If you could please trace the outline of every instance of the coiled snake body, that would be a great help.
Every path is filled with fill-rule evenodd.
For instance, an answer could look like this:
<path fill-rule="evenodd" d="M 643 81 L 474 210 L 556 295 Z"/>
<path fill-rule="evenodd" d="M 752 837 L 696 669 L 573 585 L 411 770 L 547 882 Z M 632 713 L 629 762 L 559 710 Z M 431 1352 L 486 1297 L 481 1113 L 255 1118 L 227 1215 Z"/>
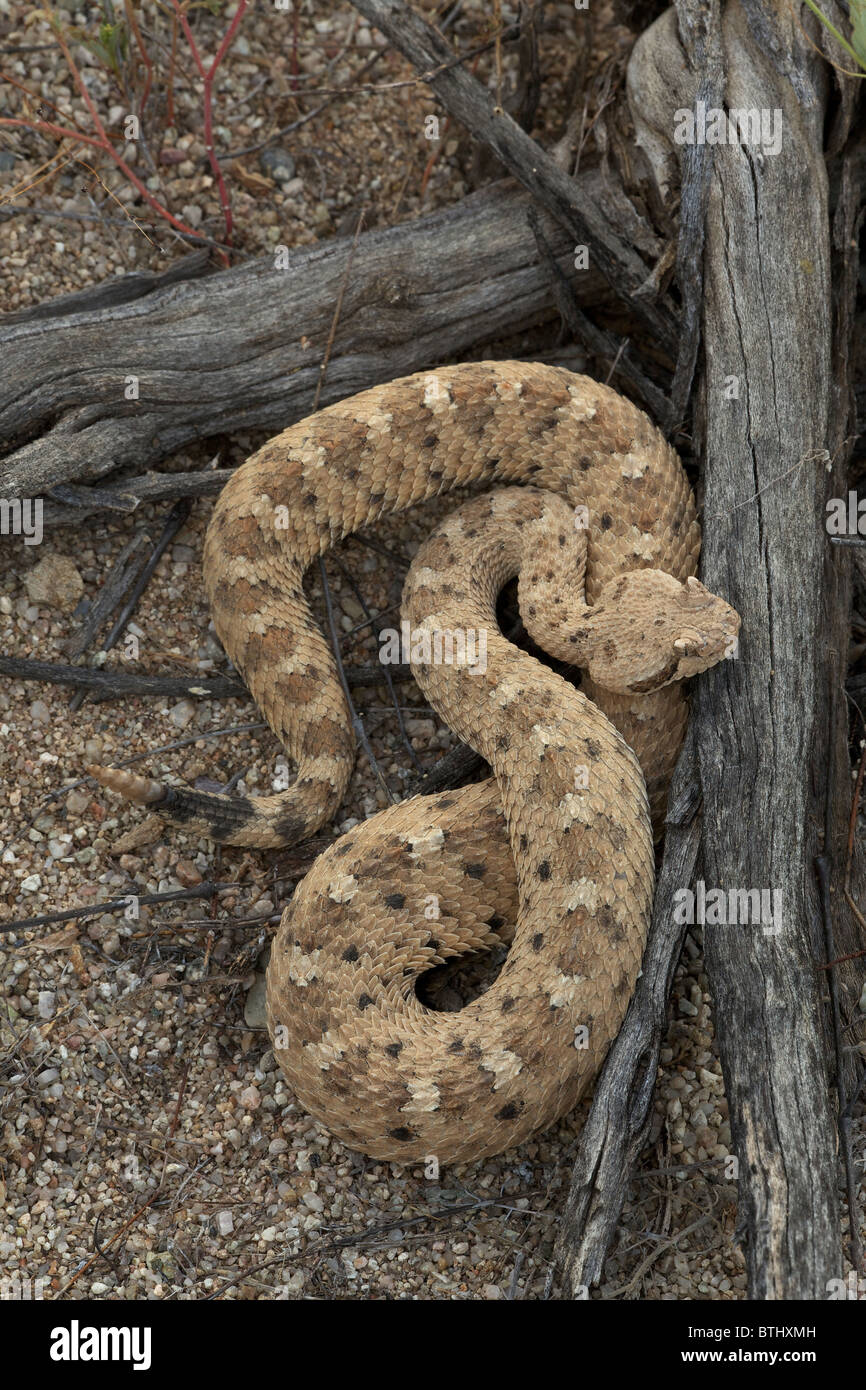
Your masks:
<path fill-rule="evenodd" d="M 679 682 L 729 654 L 740 619 L 694 579 L 700 540 L 691 492 L 677 456 L 642 412 L 608 388 L 559 368 L 518 361 L 454 365 L 389 383 L 331 406 L 272 439 L 240 468 L 218 499 L 207 535 L 203 567 L 216 630 L 269 723 L 297 764 L 297 780 L 287 793 L 265 798 L 227 797 L 171 787 L 110 769 L 91 769 L 106 786 L 153 805 L 163 816 L 229 843 L 268 847 L 304 838 L 334 815 L 355 759 L 350 719 L 331 654 L 302 593 L 303 570 L 336 540 L 387 515 L 467 483 L 522 484 L 472 500 L 445 522 L 418 552 L 405 585 L 403 617 L 416 634 L 484 634 L 486 662 L 429 659 L 430 641 L 412 666 L 430 701 L 455 732 L 489 761 L 494 777 L 473 787 L 398 804 L 341 838 L 316 860 L 282 917 L 268 972 L 268 1017 L 276 1056 L 302 1104 L 350 1146 L 385 1160 L 474 1160 L 520 1142 L 567 1113 L 597 1070 L 624 1016 L 640 965 L 653 892 L 652 812 L 659 820 L 687 711 Z M 508 958 L 488 991 L 455 1013 L 436 1012 L 418 1001 L 415 982 L 436 964 L 510 940 Z M 523 623 L 540 647 L 587 672 L 581 691 L 500 636 L 494 615 L 497 593 L 516 574 Z"/>

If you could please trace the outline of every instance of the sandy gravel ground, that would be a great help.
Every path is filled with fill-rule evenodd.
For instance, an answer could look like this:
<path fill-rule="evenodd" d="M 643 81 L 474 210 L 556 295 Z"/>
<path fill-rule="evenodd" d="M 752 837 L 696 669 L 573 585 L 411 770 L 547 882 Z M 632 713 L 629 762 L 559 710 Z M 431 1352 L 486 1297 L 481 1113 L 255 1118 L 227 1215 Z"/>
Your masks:
<path fill-rule="evenodd" d="M 450 1168 L 436 1178 L 350 1152 L 299 1109 L 273 1061 L 258 1002 L 263 956 L 280 911 L 304 867 L 304 855 L 216 849 L 82 781 L 84 764 L 148 755 L 139 770 L 266 792 L 278 774 L 279 746 L 267 729 L 237 730 L 259 719 L 250 700 L 134 699 L 69 707 L 69 690 L 6 680 L 0 690 L 0 913 L 7 922 L 112 899 L 182 890 L 210 881 L 231 885 L 206 897 L 9 932 L 0 961 L 0 1275 L 99 1299 L 227 1298 L 536 1299 L 559 1295 L 550 1259 L 584 1107 L 534 1143 L 482 1163 Z M 653 1141 L 632 1186 L 598 1298 L 735 1299 L 745 1295 L 744 1263 L 733 1238 L 737 1200 L 730 1174 L 730 1130 L 697 929 L 677 970 L 655 1102 Z M 248 257 L 353 230 L 362 204 L 368 226 L 417 216 L 459 198 L 470 186 L 472 159 L 458 131 L 448 134 L 434 163 L 418 131 L 434 108 L 422 87 L 413 84 L 334 100 L 282 142 L 227 163 L 240 254 Z M 102 157 L 89 169 L 57 158 L 57 142 L 8 128 L 0 132 L 0 232 L 5 312 L 136 268 L 161 269 L 187 248 L 138 204 L 129 220 L 130 188 Z M 404 82 L 412 73 L 345 4 L 302 7 L 294 68 L 290 20 L 255 6 L 221 70 L 216 136 L 221 149 L 244 150 L 314 108 L 292 90 Z M 4 536 L 0 550 L 0 647 L 4 653 L 58 662 L 126 540 L 143 528 L 156 541 L 166 511 L 143 506 L 135 517 L 52 531 L 38 547 Z M 109 668 L 188 675 L 221 673 L 227 662 L 210 628 L 199 561 L 211 502 L 197 502 L 158 567 L 122 643 L 104 660 Z M 174 126 L 165 130 L 165 94 L 157 99 L 154 170 L 133 150 L 149 187 L 188 224 L 219 241 L 223 221 L 202 141 L 199 92 L 186 53 L 176 79 Z M 85 130 L 86 112 L 45 22 L 26 22 L 29 6 L 0 0 L 4 69 Z M 372 611 L 389 615 L 399 601 L 402 565 L 444 509 L 440 504 L 381 528 L 375 538 L 391 557 L 349 541 L 338 555 Z M 551 29 L 541 37 L 544 102 L 535 134 L 547 140 L 560 131 L 573 52 L 573 6 L 549 6 Z M 395 796 L 406 788 L 413 766 L 382 688 L 357 692 L 377 759 Z M 376 645 L 346 574 L 329 566 L 347 665 L 375 660 Z M 429 766 L 453 743 L 414 685 L 398 686 L 409 740 L 420 764 Z M 379 810 L 387 798 L 362 757 L 332 835 Z M 261 440 L 237 438 L 168 460 L 177 469 L 237 463 Z M 72 48 L 105 119 L 120 120 L 120 99 L 80 39 Z M 589 90 L 598 104 L 625 37 L 611 30 L 588 65 Z M 489 36 L 487 7 L 467 2 L 454 30 L 467 47 Z M 195 18 L 202 51 L 210 55 L 234 7 Z M 92 36 L 100 7 L 65 0 L 63 21 Z M 164 64 L 165 23 L 144 3 L 142 24 Z M 22 97 L 0 84 L 0 114 L 22 115 Z M 491 345 L 477 356 L 530 350 L 523 342 Z M 308 586 L 321 617 L 319 581 Z M 477 71 L 493 80 L 489 54 Z"/>

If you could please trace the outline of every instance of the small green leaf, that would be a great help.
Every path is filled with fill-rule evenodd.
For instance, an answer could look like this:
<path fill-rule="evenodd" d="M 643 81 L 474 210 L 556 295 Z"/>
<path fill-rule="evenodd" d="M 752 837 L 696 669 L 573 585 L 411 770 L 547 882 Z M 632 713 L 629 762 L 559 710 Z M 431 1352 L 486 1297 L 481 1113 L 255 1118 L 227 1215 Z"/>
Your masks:
<path fill-rule="evenodd" d="M 866 0 L 850 0 L 850 12 L 852 23 L 851 43 L 861 63 L 866 67 Z"/>
<path fill-rule="evenodd" d="M 850 9 L 853 21 L 852 40 L 857 36 L 857 46 L 853 46 L 830 21 L 813 0 L 804 0 L 807 5 L 837 41 L 855 60 L 866 71 L 866 0 L 850 0 Z"/>

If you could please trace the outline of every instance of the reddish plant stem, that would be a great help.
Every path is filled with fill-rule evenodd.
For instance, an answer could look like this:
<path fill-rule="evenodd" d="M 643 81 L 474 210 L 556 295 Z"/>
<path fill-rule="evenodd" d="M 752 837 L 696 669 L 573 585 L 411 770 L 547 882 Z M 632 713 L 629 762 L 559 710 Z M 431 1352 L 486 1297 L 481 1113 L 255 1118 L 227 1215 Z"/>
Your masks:
<path fill-rule="evenodd" d="M 135 37 L 141 59 L 145 69 L 145 79 L 139 104 L 139 120 L 143 121 L 144 110 L 151 90 L 153 75 L 153 65 L 143 40 L 135 15 L 132 0 L 124 0 L 124 5 L 129 25 Z"/>
<path fill-rule="evenodd" d="M 212 62 L 209 68 L 205 69 L 185 13 L 179 0 L 171 0 L 172 4 L 189 46 L 197 69 L 203 82 L 203 100 L 205 147 L 218 190 L 225 228 L 224 240 L 226 245 L 231 246 L 232 242 L 233 219 L 228 194 L 222 172 L 215 150 L 213 136 L 213 81 L 220 64 L 234 38 L 246 8 L 247 0 L 241 0 Z"/>
<path fill-rule="evenodd" d="M 41 113 L 45 107 L 49 107 L 60 116 L 64 114 L 58 105 L 46 97 L 41 97 L 37 94 L 32 92 L 23 82 L 5 73 L 1 73 L 0 79 L 25 93 L 33 103 L 37 112 Z M 69 119 L 76 120 L 74 113 L 69 113 Z"/>
<path fill-rule="evenodd" d="M 149 205 L 177 229 L 187 234 L 197 235 L 193 229 L 188 227 L 180 221 L 154 197 L 143 182 L 126 163 L 113 146 L 69 48 L 59 23 L 53 22 L 52 27 L 76 84 L 86 105 L 102 147 Z"/>
<path fill-rule="evenodd" d="M 146 186 L 116 151 L 103 131 L 100 139 L 44 121 L 33 121 L 22 118 L 0 118 L 0 126 L 11 127 L 24 127 L 28 129 L 52 135 L 59 139 L 67 139 L 88 145 L 107 153 L 128 180 L 160 217 L 167 221 L 179 231 L 196 239 L 200 237 L 196 231 L 179 220 L 153 196 Z"/>
<path fill-rule="evenodd" d="M 174 87 L 177 52 L 178 26 L 176 13 L 172 15 L 172 34 L 168 84 L 167 85 L 167 95 L 166 112 L 169 125 L 175 127 Z"/>
<path fill-rule="evenodd" d="M 112 148 L 106 132 L 86 85 L 67 45 L 65 37 L 58 22 L 52 18 L 52 28 L 77 87 L 86 105 L 94 127 L 105 146 Z"/>
<path fill-rule="evenodd" d="M 299 34 L 299 16 L 300 2 L 296 0 L 292 14 L 292 28 L 291 79 L 290 86 L 292 91 L 297 91 L 298 87 L 299 61 L 298 56 Z"/>
<path fill-rule="evenodd" d="M 22 118 L 0 118 L 0 126 L 21 127 L 84 144 L 107 153 L 125 177 L 154 211 L 179 231 L 194 238 L 198 235 L 160 203 L 114 148 L 70 50 L 59 23 L 52 18 L 52 28 L 96 132 L 94 136 L 47 121 Z M 213 133 L 213 81 L 220 64 L 234 38 L 247 6 L 247 0 L 241 0 L 210 67 L 205 70 L 185 14 L 178 0 L 171 0 L 175 12 L 172 39 L 172 64 L 168 98 L 173 121 L 173 80 L 178 20 L 188 41 L 193 58 L 204 85 L 204 129 L 207 154 L 217 185 L 225 226 L 225 245 L 231 248 L 233 221 L 228 194 L 214 146 Z M 139 110 L 139 117 L 150 94 L 153 68 L 127 0 L 123 0 L 146 70 L 146 78 Z M 3 74 L 0 78 L 26 92 L 39 108 L 39 100 L 20 82 Z M 228 265 L 228 256 L 221 252 L 221 259 Z"/>
<path fill-rule="evenodd" d="M 0 121 L 0 126 L 13 127 L 22 127 L 32 130 L 52 135 L 59 139 L 68 139 L 80 142 L 102 150 L 104 146 L 101 140 L 74 130 L 67 129 L 51 122 L 39 120 L 33 121 L 26 118 L 13 118 L 2 117 Z"/>

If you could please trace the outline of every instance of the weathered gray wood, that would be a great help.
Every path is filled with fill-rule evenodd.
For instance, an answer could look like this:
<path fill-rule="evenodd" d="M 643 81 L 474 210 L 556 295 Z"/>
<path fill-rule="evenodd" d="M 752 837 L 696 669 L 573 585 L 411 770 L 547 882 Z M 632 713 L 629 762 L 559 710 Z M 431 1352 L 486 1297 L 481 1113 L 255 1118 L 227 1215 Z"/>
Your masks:
<path fill-rule="evenodd" d="M 827 747 L 828 613 L 825 607 L 825 450 L 831 440 L 832 353 L 830 234 L 823 132 L 828 86 L 826 69 L 789 14 L 768 19 L 782 46 L 779 65 L 761 51 L 743 9 L 733 0 L 723 10 L 727 107 L 781 110 L 784 132 L 780 151 L 762 158 L 738 146 L 718 146 L 710 190 L 705 261 L 704 345 L 706 366 L 700 413 L 706 462 L 703 579 L 737 608 L 743 620 L 739 659 L 712 671 L 698 685 L 693 717 L 704 806 L 703 869 L 708 887 L 778 890 L 784 919 L 777 935 L 755 925 L 705 928 L 705 958 L 713 995 L 736 1154 L 740 1162 L 739 1220 L 752 1298 L 827 1298 L 827 1281 L 841 1270 L 835 1127 L 830 1099 L 825 1030 L 816 963 L 825 956 L 813 876 L 823 805 L 816 803 L 810 756 Z M 840 636 L 848 613 L 836 611 L 834 627 Z M 792 68 L 798 73 L 802 105 L 789 79 Z"/>
<path fill-rule="evenodd" d="M 52 499 L 45 502 L 43 510 L 43 524 L 47 526 L 76 524 L 95 513 L 124 514 L 136 510 L 141 503 L 219 494 L 235 470 L 210 468 L 199 472 L 151 472 L 135 477 L 126 476 L 118 483 L 91 487 L 74 484 L 58 484 L 52 490 Z"/>
<path fill-rule="evenodd" d="M 838 1180 L 822 964 L 826 951 L 814 880 L 822 826 L 837 879 L 844 862 L 843 827 L 847 819 L 844 701 L 839 690 L 836 728 L 829 725 L 831 681 L 842 687 L 850 592 L 843 563 L 826 541 L 824 501 L 845 491 L 845 437 L 851 433 L 850 334 L 855 289 L 850 254 L 839 256 L 833 285 L 827 177 L 822 141 L 829 82 L 826 70 L 790 15 L 771 15 L 755 0 L 749 4 L 752 28 L 737 0 L 727 0 L 722 17 L 726 107 L 782 109 L 785 135 L 779 155 L 763 157 L 735 145 L 716 148 L 705 231 L 703 331 L 706 367 L 696 419 L 706 478 L 702 579 L 736 606 L 743 618 L 740 655 L 699 679 L 689 736 L 696 753 L 702 811 L 700 871 L 708 888 L 781 890 L 783 921 L 777 936 L 756 925 L 706 926 L 704 938 L 739 1171 L 739 1237 L 745 1245 L 751 1298 L 823 1298 L 840 1268 Z M 689 816 L 668 835 L 645 966 L 629 1015 L 602 1073 L 581 1143 L 558 1253 L 571 1292 L 596 1280 L 627 1189 L 627 1173 L 644 1137 L 665 988 L 664 968 L 679 949 L 670 914 L 671 888 L 689 888 L 697 845 Z M 670 13 L 642 38 L 640 112 L 649 134 L 670 140 L 675 109 L 692 106 L 697 87 Z M 838 251 L 854 238 L 858 202 L 844 170 L 834 233 Z M 856 949 L 851 922 L 836 915 L 836 950 Z M 712 7 L 683 1 L 695 30 Z M 661 144 L 652 151 L 656 172 L 666 176 L 670 167 Z M 676 778 L 687 778 L 688 742 Z M 689 780 L 680 788 L 688 812 Z M 761 53 L 756 29 L 773 55 Z"/>
<path fill-rule="evenodd" d="M 567 1202 L 556 1247 L 556 1259 L 571 1296 L 586 1296 L 589 1286 L 601 1280 L 604 1259 L 616 1229 L 630 1184 L 632 1169 L 647 1141 L 661 1043 L 665 1034 L 668 996 L 688 926 L 672 926 L 674 893 L 692 879 L 700 840 L 701 818 L 693 730 L 690 726 L 671 785 L 665 835 L 665 854 L 654 897 L 653 916 L 640 977 L 625 1020 L 595 1084 L 592 1107 L 581 1134 Z"/>
<path fill-rule="evenodd" d="M 813 872 L 825 807 L 813 774 L 828 757 L 828 693 L 837 650 L 844 651 L 848 611 L 828 587 L 825 499 L 845 484 L 845 458 L 837 458 L 829 474 L 823 464 L 838 451 L 838 422 L 834 423 L 832 291 L 827 175 L 822 148 L 829 75 L 789 11 L 766 16 L 778 39 L 778 53 L 765 56 L 742 8 L 731 2 L 723 15 L 729 106 L 781 109 L 785 135 L 778 155 L 758 161 L 735 148 L 717 148 L 707 231 L 704 325 L 706 376 L 703 396 L 706 467 L 704 578 L 734 604 L 744 619 L 740 659 L 717 670 L 699 687 L 695 716 L 704 809 L 704 870 L 710 885 L 779 890 L 783 901 L 783 927 L 777 936 L 752 927 L 706 929 L 705 949 L 740 1174 L 739 1220 L 752 1298 L 824 1299 L 841 1266 L 835 1120 L 830 1098 L 822 985 L 815 965 L 826 957 Z M 740 383 L 737 398 L 728 400 L 724 382 L 732 377 Z"/>
<path fill-rule="evenodd" d="M 176 283 L 206 275 L 209 270 L 209 252 L 200 249 L 182 257 L 161 272 L 141 271 L 131 272 L 68 294 L 58 296 L 4 316 L 2 322 L 5 326 L 15 323 L 65 317 L 78 311 L 127 304 Z"/>
<path fill-rule="evenodd" d="M 624 340 L 617 343 L 612 335 L 598 328 L 576 305 L 568 277 L 563 274 L 541 227 L 541 220 L 533 207 L 529 209 L 529 222 L 538 245 L 541 263 L 548 268 L 555 299 L 563 320 L 578 343 L 583 343 L 598 363 L 616 364 L 617 373 L 626 382 L 633 397 L 656 419 L 664 418 L 668 412 L 668 402 L 664 392 L 657 387 L 631 358 Z"/>
<path fill-rule="evenodd" d="M 26 658 L 11 657 L 0 654 L 0 675 L 15 680 L 64 685 L 77 685 L 92 692 L 97 700 L 125 699 L 132 695 L 186 697 L 191 695 L 209 699 L 232 698 L 250 698 L 247 688 L 241 680 L 230 676 L 191 678 L 142 674 L 98 668 L 43 662 Z M 351 687 L 368 687 L 386 684 L 381 665 L 374 664 L 361 666 L 345 666 L 345 675 Z M 393 680 L 411 680 L 411 667 L 407 664 L 395 663 L 389 668 Z"/>
<path fill-rule="evenodd" d="M 841 1110 L 860 1085 L 864 1070 L 863 1046 L 866 1041 L 866 1018 L 859 1005 L 866 972 L 866 936 L 855 913 L 866 909 L 866 851 L 861 838 L 855 838 L 850 870 L 848 864 L 848 840 L 852 793 L 850 778 L 849 725 L 856 740 L 863 735 L 856 709 L 849 709 L 842 692 L 848 658 L 855 550 L 828 544 L 824 558 L 824 587 L 826 611 L 831 616 L 826 645 L 835 662 L 836 701 L 835 726 L 827 720 L 827 757 L 819 746 L 813 759 L 817 797 L 825 787 L 828 805 L 825 849 L 830 861 L 833 910 L 832 919 L 834 948 L 827 951 L 832 959 L 845 958 L 834 969 L 838 984 L 843 1028 L 841 1076 L 836 1078 Z M 846 456 L 850 475 L 856 470 L 856 449 L 863 446 L 862 435 L 852 441 L 859 420 L 863 421 L 854 387 L 854 348 L 864 324 L 855 318 L 859 272 L 859 236 L 864 217 L 864 190 L 866 186 L 866 146 L 855 140 L 846 150 L 838 171 L 838 193 L 832 232 L 834 267 L 832 388 L 828 450 L 837 461 L 837 478 L 844 482 Z M 825 691 L 825 705 L 830 703 L 832 691 Z"/>
<path fill-rule="evenodd" d="M 677 339 L 676 318 L 666 298 L 656 303 L 647 290 L 650 269 L 577 180 L 571 178 L 504 110 L 496 106 L 494 96 L 455 60 L 455 51 L 441 33 L 402 0 L 352 0 L 354 6 L 413 63 L 453 116 L 461 122 L 475 139 L 480 140 L 577 241 L 590 247 L 592 263 L 598 267 L 613 290 L 662 345 L 675 352 Z"/>
<path fill-rule="evenodd" d="M 714 147 L 698 142 L 683 147 L 681 158 L 681 185 L 676 271 L 683 307 L 680 323 L 681 339 L 671 392 L 670 410 L 666 423 L 669 430 L 677 428 L 684 418 L 692 387 L 699 345 L 703 291 L 703 256 L 706 218 Z M 711 109 L 720 104 L 725 89 L 721 44 L 719 0 L 697 6 L 690 5 L 689 0 L 678 0 L 677 12 L 681 17 L 681 37 L 691 68 L 699 78 L 696 99 Z"/>
<path fill-rule="evenodd" d="M 100 479 L 119 466 L 143 470 L 195 439 L 237 430 L 280 430 L 311 410 L 353 239 L 341 238 L 289 251 L 287 269 L 276 269 L 270 258 L 233 270 L 149 289 L 135 276 L 135 297 L 105 304 L 101 286 L 74 299 L 59 316 L 40 310 L 0 323 L 0 442 L 9 453 L 0 463 L 0 497 L 35 496 L 60 482 Z M 555 314 L 551 288 L 525 219 L 529 198 L 510 184 L 497 184 L 442 212 L 409 224 L 362 234 L 355 249 L 320 405 L 424 367 L 502 335 L 520 332 Z M 597 269 L 574 274 L 564 233 L 555 244 L 583 302 L 609 303 L 612 297 Z M 139 400 L 124 400 L 125 377 L 139 377 Z M 599 186 L 598 174 L 580 181 L 587 197 Z"/>

